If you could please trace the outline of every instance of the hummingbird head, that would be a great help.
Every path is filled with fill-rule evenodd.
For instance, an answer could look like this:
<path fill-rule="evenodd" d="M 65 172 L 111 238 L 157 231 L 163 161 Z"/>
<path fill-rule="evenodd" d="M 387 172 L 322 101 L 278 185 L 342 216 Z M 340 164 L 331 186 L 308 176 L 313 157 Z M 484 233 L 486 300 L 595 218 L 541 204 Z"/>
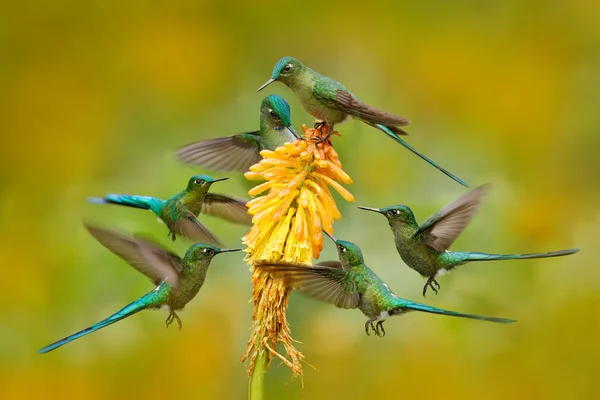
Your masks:
<path fill-rule="evenodd" d="M 408 206 L 404 205 L 395 205 L 379 209 L 375 208 L 363 207 L 359 206 L 358 208 L 364 210 L 376 212 L 381 214 L 385 216 L 389 222 L 390 226 L 394 227 L 394 225 L 417 225 L 414 215 L 412 211 Z"/>
<path fill-rule="evenodd" d="M 270 84 L 276 81 L 280 81 L 290 87 L 290 84 L 298 75 L 304 69 L 304 65 L 298 60 L 289 56 L 287 56 L 280 59 L 276 64 L 273 71 L 271 78 L 263 85 L 257 90 L 257 92 L 263 89 Z"/>
<path fill-rule="evenodd" d="M 323 231 L 336 245 L 337 249 L 339 258 L 342 264 L 346 269 L 351 267 L 351 266 L 364 263 L 364 261 L 361 249 L 355 244 L 353 243 L 337 239 L 325 231 Z"/>
<path fill-rule="evenodd" d="M 229 178 L 224 178 L 214 179 L 206 175 L 198 174 L 191 177 L 188 183 L 187 189 L 190 191 L 207 190 L 214 183 L 220 181 L 226 180 Z"/>
<path fill-rule="evenodd" d="M 284 128 L 291 128 L 291 113 L 289 104 L 280 96 L 272 94 L 263 99 L 260 112 L 261 114 L 261 119 L 267 122 L 269 128 L 276 130 L 280 130 Z"/>
<path fill-rule="evenodd" d="M 206 244 L 200 243 L 196 243 L 191 246 L 186 253 L 183 259 L 191 263 L 195 262 L 204 261 L 210 261 L 216 255 L 221 253 L 241 251 L 241 249 L 222 249 Z"/>

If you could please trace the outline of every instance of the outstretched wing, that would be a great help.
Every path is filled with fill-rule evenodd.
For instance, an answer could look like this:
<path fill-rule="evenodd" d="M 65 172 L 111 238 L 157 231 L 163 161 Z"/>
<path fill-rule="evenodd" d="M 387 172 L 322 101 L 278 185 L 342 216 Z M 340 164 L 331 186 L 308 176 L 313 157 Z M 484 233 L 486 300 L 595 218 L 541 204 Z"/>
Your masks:
<path fill-rule="evenodd" d="M 181 258 L 175 254 L 168 251 L 146 239 L 139 237 L 129 237 L 115 231 L 85 224 L 85 227 L 96 240 L 105 247 L 122 258 L 137 270 L 145 275 L 149 278 L 157 285 L 166 280 L 169 285 L 176 289 L 178 285 L 179 275 L 181 268 Z"/>
<path fill-rule="evenodd" d="M 251 225 L 252 217 L 248 212 L 245 200 L 234 198 L 219 194 L 207 193 L 202 204 L 200 212 L 201 213 L 221 218 L 231 222 L 247 225 Z"/>
<path fill-rule="evenodd" d="M 415 234 L 415 236 L 421 236 L 429 247 L 437 251 L 444 251 L 448 249 L 466 226 L 479 207 L 490 185 L 482 185 L 467 193 L 454 202 L 443 208 L 426 220 Z"/>
<path fill-rule="evenodd" d="M 398 126 L 404 126 L 409 124 L 408 120 L 402 117 L 379 110 L 360 101 L 350 92 L 344 88 L 337 87 L 330 82 L 323 80 L 318 80 L 313 87 L 313 95 L 328 106 L 335 109 L 342 111 L 359 119 L 364 120 L 373 124 L 380 124 L 393 127 Z M 398 129 L 398 134 L 405 133 Z"/>
<path fill-rule="evenodd" d="M 276 278 L 283 279 L 285 284 L 305 294 L 320 300 L 334 305 L 339 308 L 349 309 L 358 307 L 360 297 L 357 287 L 351 280 L 347 272 L 341 269 L 321 266 L 308 266 L 300 264 L 274 263 L 258 264 L 254 266 L 263 270 Z"/>
<path fill-rule="evenodd" d="M 205 140 L 189 144 L 177 150 L 176 155 L 181 162 L 218 171 L 233 171 L 246 172 L 250 166 L 260 161 L 261 157 L 259 153 L 262 149 L 257 131 L 251 131 L 232 136 Z"/>
<path fill-rule="evenodd" d="M 217 237 L 196 218 L 196 216 L 179 201 L 175 205 L 178 218 L 165 221 L 171 232 L 179 236 L 183 236 L 195 242 L 205 243 L 221 247 L 221 244 Z"/>

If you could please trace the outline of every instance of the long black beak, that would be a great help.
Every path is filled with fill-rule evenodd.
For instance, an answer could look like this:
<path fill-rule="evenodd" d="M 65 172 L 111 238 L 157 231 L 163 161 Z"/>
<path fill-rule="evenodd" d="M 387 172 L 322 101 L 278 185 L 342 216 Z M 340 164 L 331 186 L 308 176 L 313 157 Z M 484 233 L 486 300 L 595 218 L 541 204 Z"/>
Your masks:
<path fill-rule="evenodd" d="M 359 206 L 358 207 L 359 209 L 381 213 L 380 209 L 367 207 Z"/>
<path fill-rule="evenodd" d="M 224 177 L 224 178 L 213 179 L 211 183 L 213 183 L 226 180 L 230 179 L 228 177 Z"/>
<path fill-rule="evenodd" d="M 267 82 L 257 89 L 257 92 L 261 91 L 263 89 L 275 81 L 276 80 L 272 78 L 267 81 Z"/>
<path fill-rule="evenodd" d="M 219 249 L 218 254 L 222 253 L 233 252 L 241 251 L 243 249 Z"/>
<path fill-rule="evenodd" d="M 300 137 L 292 126 L 291 125 L 285 128 L 288 129 L 297 139 L 301 139 Z"/>
<path fill-rule="evenodd" d="M 322 231 L 335 243 L 337 243 L 337 239 L 333 236 L 324 230 Z"/>

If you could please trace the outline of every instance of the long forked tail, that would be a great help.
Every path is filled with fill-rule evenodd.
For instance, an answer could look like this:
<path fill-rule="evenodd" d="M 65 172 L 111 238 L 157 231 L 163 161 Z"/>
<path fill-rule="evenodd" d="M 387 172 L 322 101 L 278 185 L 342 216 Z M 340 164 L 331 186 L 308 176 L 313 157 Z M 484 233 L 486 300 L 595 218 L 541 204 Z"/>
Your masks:
<path fill-rule="evenodd" d="M 39 350 L 38 353 L 43 354 L 56 349 L 74 340 L 96 331 L 146 309 L 151 308 L 155 308 L 161 304 L 158 291 L 155 289 L 135 301 L 124 307 L 124 308 L 103 320 L 89 327 L 49 345 Z"/>
<path fill-rule="evenodd" d="M 458 317 L 480 320 L 493 322 L 507 324 L 516 322 L 515 320 L 502 318 L 482 316 L 470 314 L 466 314 L 447 310 L 441 309 L 423 304 L 410 301 L 402 300 L 402 305 L 399 307 L 402 308 L 435 314 Z"/>
<path fill-rule="evenodd" d="M 475 252 L 471 252 L 463 253 L 466 261 L 481 261 L 502 260 L 525 259 L 543 258 L 556 257 L 574 254 L 574 253 L 578 253 L 579 249 L 569 249 L 565 250 L 542 253 L 520 254 L 509 254 L 505 255 L 499 254 L 491 254 Z"/>
<path fill-rule="evenodd" d="M 373 126 L 375 127 L 383 132 L 395 141 L 399 143 L 413 153 L 449 177 L 458 183 L 466 187 L 470 187 L 465 182 L 427 157 L 419 152 L 387 127 L 378 123 Z"/>
<path fill-rule="evenodd" d="M 142 209 L 151 209 L 154 203 L 162 202 L 155 198 L 147 196 L 127 195 L 109 194 L 104 197 L 89 197 L 87 202 L 98 204 L 114 204 L 132 207 Z"/>

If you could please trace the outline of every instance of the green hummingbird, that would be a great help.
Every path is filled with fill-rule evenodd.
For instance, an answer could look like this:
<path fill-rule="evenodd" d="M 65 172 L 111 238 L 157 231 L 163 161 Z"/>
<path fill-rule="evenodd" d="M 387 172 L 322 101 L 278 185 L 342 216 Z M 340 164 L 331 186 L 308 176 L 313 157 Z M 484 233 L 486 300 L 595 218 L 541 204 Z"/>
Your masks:
<path fill-rule="evenodd" d="M 410 311 L 416 311 L 502 323 L 511 323 L 515 320 L 460 313 L 446 310 L 400 298 L 365 264 L 361 250 L 358 246 L 350 242 L 339 240 L 325 232 L 336 244 L 339 257 L 339 261 L 329 261 L 312 266 L 297 264 L 273 263 L 256 264 L 260 268 L 274 277 L 283 279 L 285 285 L 322 301 L 333 304 L 338 308 L 351 309 L 359 308 L 368 319 L 365 324 L 365 332 L 369 336 L 369 327 L 378 336 L 386 335 L 382 323 L 389 317 L 403 314 Z"/>
<path fill-rule="evenodd" d="M 463 230 L 479 207 L 483 198 L 487 191 L 489 185 L 482 185 L 472 190 L 434 214 L 419 226 L 411 209 L 405 205 L 397 205 L 379 209 L 366 207 L 359 207 L 360 209 L 377 212 L 386 217 L 394 235 L 396 248 L 405 264 L 419 273 L 428 280 L 423 289 L 424 297 L 429 286 L 436 294 L 440 286 L 435 277 L 440 276 L 460 265 L 474 261 L 482 261 L 524 259 L 564 256 L 576 253 L 579 249 L 571 249 L 544 253 L 524 254 L 490 254 L 478 252 L 456 252 L 447 250 Z"/>
<path fill-rule="evenodd" d="M 389 137 L 457 182 L 464 186 L 469 187 L 466 183 L 419 152 L 399 136 L 408 134 L 399 127 L 408 125 L 409 121 L 402 117 L 379 110 L 360 101 L 356 96 L 335 80 L 320 74 L 305 65 L 295 58 L 287 56 L 281 59 L 276 63 L 271 78 L 256 91 L 261 90 L 273 82 L 280 81 L 289 87 L 298 97 L 306 111 L 318 119 L 323 121 L 328 127 L 328 134 L 321 140 L 325 140 L 333 132 L 335 124 L 343 122 L 350 117 L 357 119 L 383 132 Z"/>
<path fill-rule="evenodd" d="M 207 193 L 213 183 L 229 179 L 225 178 L 214 179 L 205 175 L 194 175 L 189 180 L 186 189 L 165 200 L 147 196 L 109 194 L 101 198 L 93 197 L 88 199 L 89 202 L 99 204 L 114 204 L 150 210 L 156 214 L 162 222 L 166 224 L 169 229 L 171 240 L 175 240 L 176 236 L 184 236 L 194 241 L 205 242 L 219 246 L 219 241 L 211 231 L 198 221 L 197 217 L 200 213 L 215 216 L 231 222 L 249 225 L 251 224 L 251 217 L 247 212 L 246 201 L 219 194 Z"/>
<path fill-rule="evenodd" d="M 244 172 L 248 170 L 250 166 L 261 160 L 260 151 L 264 149 L 273 150 L 287 142 L 292 142 L 300 138 L 292 126 L 289 104 L 281 97 L 273 94 L 266 97 L 262 100 L 260 111 L 260 129 L 256 131 L 245 132 L 231 136 L 211 139 L 191 143 L 177 150 L 176 154 L 179 160 L 184 163 L 220 171 L 235 171 Z"/>
<path fill-rule="evenodd" d="M 130 237 L 117 232 L 89 225 L 85 225 L 88 231 L 102 245 L 123 259 L 137 270 L 148 277 L 155 284 L 156 288 L 100 322 L 38 350 L 40 354 L 49 352 L 74 340 L 103 328 L 139 312 L 143 310 L 165 308 L 169 313 L 166 323 L 167 328 L 175 319 L 181 329 L 181 321 L 176 312 L 183 309 L 188 302 L 192 300 L 203 286 L 208 268 L 213 257 L 218 254 L 228 252 L 240 251 L 242 249 L 220 249 L 206 244 L 196 243 L 190 247 L 183 258 L 176 255 L 149 241 L 136 236 Z"/>

